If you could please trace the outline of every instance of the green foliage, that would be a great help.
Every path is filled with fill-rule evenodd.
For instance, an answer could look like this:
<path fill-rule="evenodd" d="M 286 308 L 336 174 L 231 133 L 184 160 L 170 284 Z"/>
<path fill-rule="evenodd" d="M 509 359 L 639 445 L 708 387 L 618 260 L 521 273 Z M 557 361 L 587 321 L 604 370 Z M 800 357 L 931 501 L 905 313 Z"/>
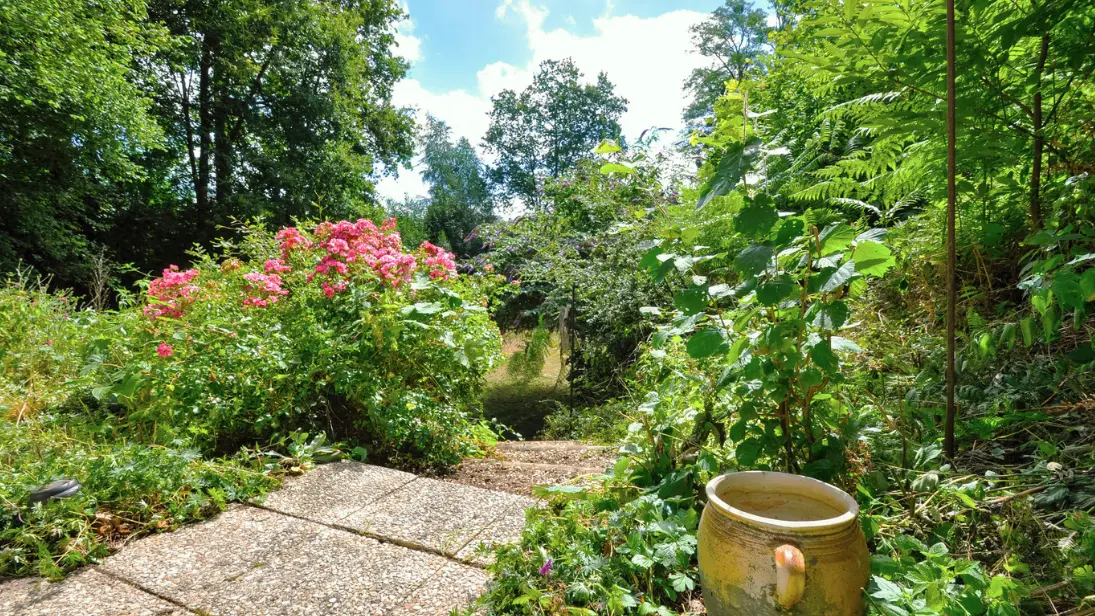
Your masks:
<path fill-rule="evenodd" d="M 617 139 L 620 133 L 619 119 L 626 109 L 627 100 L 614 95 L 614 86 L 604 73 L 599 74 L 595 84 L 581 84 L 582 75 L 572 60 L 547 60 L 541 63 L 530 86 L 519 94 L 511 90 L 504 90 L 492 98 L 493 106 L 490 116 L 490 125 L 484 139 L 484 147 L 497 158 L 491 172 L 492 182 L 505 197 L 522 199 L 533 210 L 541 208 L 543 198 L 541 186 L 546 178 L 559 178 L 573 167 L 604 139 Z"/>
<path fill-rule="evenodd" d="M 169 447 L 153 447 L 126 439 L 124 426 L 111 417 L 94 418 L 65 414 L 15 422 L 0 419 L 0 574 L 54 577 L 108 555 L 112 542 L 150 532 L 170 530 L 187 521 L 201 519 L 222 510 L 228 502 L 244 500 L 261 494 L 278 485 L 267 464 L 241 455 L 232 458 L 205 459 L 199 451 L 179 442 Z M 83 486 L 74 497 L 28 506 L 25 500 L 29 490 L 59 478 L 76 478 Z"/>
<path fill-rule="evenodd" d="M 484 176 L 485 169 L 474 149 L 465 137 L 453 144 L 447 124 L 429 116 L 419 138 L 422 151 L 423 179 L 430 184 L 430 200 L 423 217 L 423 224 L 429 240 L 440 245 L 444 236 L 453 251 L 459 257 L 473 256 L 481 247 L 481 242 L 472 238 L 473 232 L 480 224 L 494 220 L 494 203 Z"/>

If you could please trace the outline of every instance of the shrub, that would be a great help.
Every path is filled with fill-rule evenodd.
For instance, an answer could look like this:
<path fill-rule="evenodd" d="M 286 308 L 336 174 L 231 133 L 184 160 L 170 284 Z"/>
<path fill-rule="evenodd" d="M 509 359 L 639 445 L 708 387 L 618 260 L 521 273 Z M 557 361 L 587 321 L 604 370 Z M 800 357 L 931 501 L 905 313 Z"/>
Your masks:
<path fill-rule="evenodd" d="M 201 253 L 188 270 L 173 266 L 148 284 L 144 306 L 112 313 L 85 343 L 83 376 L 78 379 L 101 403 L 123 407 L 140 438 L 163 443 L 179 438 L 194 438 L 200 446 L 231 452 L 246 442 L 264 442 L 295 430 L 326 430 L 331 437 L 352 439 L 369 446 L 373 457 L 422 466 L 454 463 L 490 436 L 477 419 L 482 376 L 500 360 L 500 335 L 487 314 L 487 296 L 495 280 L 457 275 L 451 255 L 427 242 L 416 252 L 404 252 L 393 222 L 379 228 L 367 220 L 319 223 L 311 233 L 288 227 L 275 235 L 249 228 L 238 245 L 224 245 L 221 261 Z"/>

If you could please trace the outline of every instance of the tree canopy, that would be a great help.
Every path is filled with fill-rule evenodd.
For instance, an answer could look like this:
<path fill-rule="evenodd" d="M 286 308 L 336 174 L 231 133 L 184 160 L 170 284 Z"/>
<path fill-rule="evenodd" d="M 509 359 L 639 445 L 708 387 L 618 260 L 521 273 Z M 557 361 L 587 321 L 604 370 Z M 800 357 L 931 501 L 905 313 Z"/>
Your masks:
<path fill-rule="evenodd" d="M 572 60 L 548 60 L 541 63 L 531 85 L 519 93 L 506 89 L 494 97 L 489 127 L 484 139 L 484 147 L 497 158 L 489 176 L 504 197 L 523 199 L 530 206 L 539 207 L 542 200 L 540 185 L 544 177 L 556 178 L 587 156 L 601 140 L 618 138 L 620 134 L 619 119 L 626 110 L 627 100 L 615 94 L 613 85 L 604 73 L 599 74 L 594 83 L 582 83 L 583 75 Z"/>

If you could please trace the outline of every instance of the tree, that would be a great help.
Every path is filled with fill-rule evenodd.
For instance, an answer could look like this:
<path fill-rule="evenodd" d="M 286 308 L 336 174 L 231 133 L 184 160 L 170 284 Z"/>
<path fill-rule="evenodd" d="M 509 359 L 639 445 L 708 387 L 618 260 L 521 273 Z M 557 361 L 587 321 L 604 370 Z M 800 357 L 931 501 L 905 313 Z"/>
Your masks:
<path fill-rule="evenodd" d="M 531 85 L 519 94 L 506 89 L 494 97 L 489 128 L 484 140 L 484 147 L 498 158 L 490 174 L 492 181 L 507 198 L 520 197 L 528 205 L 538 209 L 541 204 L 540 183 L 545 177 L 557 178 L 589 154 L 601 140 L 620 137 L 619 119 L 626 110 L 627 100 L 614 94 L 614 86 L 604 73 L 599 74 L 595 83 L 582 84 L 582 74 L 572 60 L 548 60 L 541 63 Z"/>
<path fill-rule="evenodd" d="M 752 73 L 764 69 L 759 60 L 769 52 L 767 18 L 766 12 L 755 8 L 745 0 L 726 0 L 726 4 L 716 9 L 707 19 L 691 27 L 693 42 L 700 55 L 713 60 L 712 66 L 695 68 L 685 83 L 685 89 L 693 95 L 693 102 L 685 108 L 684 117 L 685 121 L 693 121 L 711 114 L 715 100 L 723 95 L 726 81 L 733 79 L 741 82 Z"/>
<path fill-rule="evenodd" d="M 193 195 L 194 238 L 205 242 L 233 218 L 264 215 L 274 224 L 288 223 L 293 217 L 319 214 L 312 204 L 321 204 L 325 217 L 351 214 L 373 200 L 373 182 L 380 163 L 389 167 L 408 160 L 412 152 L 412 117 L 391 103 L 392 86 L 405 74 L 408 65 L 392 53 L 394 26 L 403 14 L 394 0 L 307 1 L 303 0 L 151 0 L 151 18 L 162 21 L 182 43 L 160 58 L 166 66 L 157 94 L 163 123 L 179 155 L 174 173 L 180 188 Z"/>
<path fill-rule="evenodd" d="M 151 103 L 140 86 L 142 66 L 169 41 L 163 29 L 146 22 L 144 0 L 107 0 L 90 4 L 80 0 L 0 0 L 0 270 L 11 270 L 21 261 L 53 276 L 58 285 L 77 286 L 88 279 L 90 255 L 97 252 L 96 235 L 112 223 L 113 203 L 121 199 L 127 184 L 142 177 L 141 159 L 160 148 L 162 135 L 150 109 Z"/>
<path fill-rule="evenodd" d="M 418 137 L 424 166 L 423 177 L 430 185 L 430 201 L 425 213 L 425 229 L 431 241 L 437 243 L 446 238 L 451 249 L 457 256 L 466 257 L 474 253 L 479 243 L 467 239 L 476 226 L 494 219 L 494 204 L 484 173 L 484 167 L 470 142 L 464 137 L 453 143 L 450 129 L 444 122 L 429 116 Z"/>

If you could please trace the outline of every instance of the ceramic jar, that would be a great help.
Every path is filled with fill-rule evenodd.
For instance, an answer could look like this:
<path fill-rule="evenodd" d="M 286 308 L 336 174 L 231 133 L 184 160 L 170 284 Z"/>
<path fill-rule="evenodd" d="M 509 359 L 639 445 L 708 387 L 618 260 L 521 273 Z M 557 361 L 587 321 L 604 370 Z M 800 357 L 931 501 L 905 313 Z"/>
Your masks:
<path fill-rule="evenodd" d="M 869 555 L 858 519 L 858 505 L 849 495 L 834 486 L 807 477 L 766 471 L 729 473 L 712 479 L 706 486 L 707 500 L 698 532 L 698 559 L 707 613 L 713 616 L 775 616 L 782 613 L 803 616 L 861 616 L 865 610 L 863 590 L 869 580 Z"/>

